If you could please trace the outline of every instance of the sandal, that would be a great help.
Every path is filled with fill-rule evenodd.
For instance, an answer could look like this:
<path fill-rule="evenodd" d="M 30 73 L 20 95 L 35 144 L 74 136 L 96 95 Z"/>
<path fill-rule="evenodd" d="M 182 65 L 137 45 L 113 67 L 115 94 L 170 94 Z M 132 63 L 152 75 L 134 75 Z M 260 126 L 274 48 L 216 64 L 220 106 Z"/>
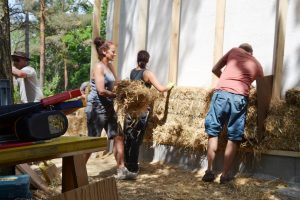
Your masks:
<path fill-rule="evenodd" d="M 228 177 L 221 175 L 220 180 L 220 184 L 225 184 L 233 180 L 235 178 L 233 177 Z"/>
<path fill-rule="evenodd" d="M 213 182 L 214 181 L 216 177 L 214 173 L 211 171 L 207 170 L 206 169 L 205 174 L 202 178 L 202 181 L 207 182 Z"/>

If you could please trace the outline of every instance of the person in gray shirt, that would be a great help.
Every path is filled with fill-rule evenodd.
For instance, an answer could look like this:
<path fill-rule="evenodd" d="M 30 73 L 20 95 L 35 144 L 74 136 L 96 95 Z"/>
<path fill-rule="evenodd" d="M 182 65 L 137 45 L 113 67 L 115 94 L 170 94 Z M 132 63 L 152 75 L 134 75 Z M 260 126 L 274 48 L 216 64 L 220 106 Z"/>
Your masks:
<path fill-rule="evenodd" d="M 14 75 L 19 86 L 19 89 L 22 103 L 35 102 L 39 102 L 43 97 L 42 91 L 40 87 L 36 72 L 34 68 L 28 65 L 30 59 L 28 58 L 24 52 L 15 51 L 12 57 L 13 64 L 12 71 L 13 77 Z"/>

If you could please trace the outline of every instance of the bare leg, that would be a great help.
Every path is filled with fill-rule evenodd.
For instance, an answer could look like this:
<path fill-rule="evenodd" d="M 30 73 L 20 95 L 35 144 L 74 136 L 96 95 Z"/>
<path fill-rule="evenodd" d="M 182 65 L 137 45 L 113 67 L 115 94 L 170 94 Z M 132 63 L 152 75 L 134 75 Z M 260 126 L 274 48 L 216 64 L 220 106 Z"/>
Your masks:
<path fill-rule="evenodd" d="M 210 171 L 214 170 L 213 169 L 213 162 L 215 158 L 217 149 L 218 147 L 218 137 L 209 137 L 208 142 L 207 158 L 208 160 L 208 166 L 207 170 Z"/>
<path fill-rule="evenodd" d="M 224 166 L 222 174 L 223 176 L 227 177 L 230 170 L 232 166 L 233 161 L 238 150 L 241 142 L 233 141 L 228 140 L 225 151 L 224 158 Z"/>
<path fill-rule="evenodd" d="M 125 166 L 124 163 L 124 137 L 122 136 L 116 136 L 114 139 L 114 145 L 113 149 L 115 158 L 117 163 L 117 167 L 120 168 L 124 167 Z"/>

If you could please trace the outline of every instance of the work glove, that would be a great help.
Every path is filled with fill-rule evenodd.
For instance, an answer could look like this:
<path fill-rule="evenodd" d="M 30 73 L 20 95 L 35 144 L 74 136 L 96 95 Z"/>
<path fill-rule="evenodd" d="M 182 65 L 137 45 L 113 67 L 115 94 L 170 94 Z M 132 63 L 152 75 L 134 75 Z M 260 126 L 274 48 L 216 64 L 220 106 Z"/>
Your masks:
<path fill-rule="evenodd" d="M 170 81 L 167 85 L 168 91 L 172 89 L 175 85 L 175 83 L 171 82 Z"/>

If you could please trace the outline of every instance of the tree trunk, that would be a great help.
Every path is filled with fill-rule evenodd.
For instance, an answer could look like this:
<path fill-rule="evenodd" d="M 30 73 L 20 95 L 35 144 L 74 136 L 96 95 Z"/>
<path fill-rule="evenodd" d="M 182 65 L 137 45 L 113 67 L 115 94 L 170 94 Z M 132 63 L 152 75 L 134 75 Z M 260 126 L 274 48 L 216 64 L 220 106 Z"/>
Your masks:
<path fill-rule="evenodd" d="M 45 2 L 44 0 L 40 0 L 40 84 L 42 89 L 44 85 L 45 63 Z"/>
<path fill-rule="evenodd" d="M 67 90 L 68 84 L 68 78 L 67 63 L 67 59 L 64 59 L 64 89 Z"/>
<path fill-rule="evenodd" d="M 28 57 L 30 57 L 29 50 L 29 13 L 26 9 L 25 14 L 25 52 Z"/>
<path fill-rule="evenodd" d="M 13 90 L 11 66 L 11 59 L 10 36 L 10 22 L 9 15 L 8 0 L 1 0 L 0 3 L 0 62 L 0 79 L 7 79 L 10 81 L 11 91 Z M 12 99 L 12 92 L 10 95 Z"/>

